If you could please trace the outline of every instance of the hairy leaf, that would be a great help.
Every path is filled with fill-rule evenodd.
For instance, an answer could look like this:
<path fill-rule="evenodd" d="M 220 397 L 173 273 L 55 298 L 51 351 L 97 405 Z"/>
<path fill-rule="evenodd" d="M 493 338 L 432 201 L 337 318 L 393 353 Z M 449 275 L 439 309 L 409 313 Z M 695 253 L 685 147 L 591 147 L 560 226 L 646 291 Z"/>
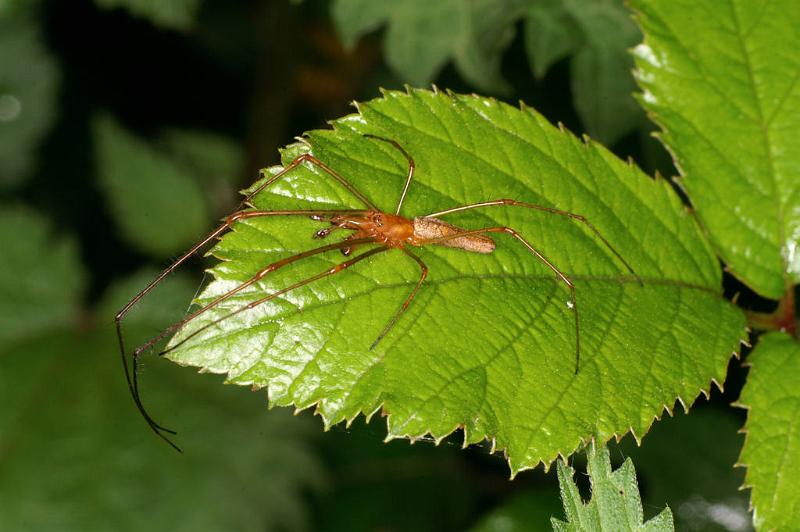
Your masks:
<path fill-rule="evenodd" d="M 756 528 L 767 530 L 778 530 L 789 529 L 800 523 L 800 488 L 797 480 L 800 476 L 800 392 L 797 384 L 800 377 L 800 347 L 796 340 L 783 333 L 772 333 L 762 337 L 754 351 L 749 355 L 747 361 L 751 368 L 738 405 L 749 410 L 745 430 L 745 444 L 738 464 L 746 467 L 745 486 L 751 488 L 751 500 Z"/>
<path fill-rule="evenodd" d="M 591 500 L 584 504 L 577 487 L 573 482 L 574 470 L 561 459 L 558 463 L 558 474 L 562 500 L 567 519 L 563 521 L 553 518 L 551 522 L 555 531 L 612 531 L 616 532 L 633 531 L 674 531 L 673 517 L 669 507 L 647 522 L 643 522 L 643 511 L 633 463 L 629 457 L 618 470 L 612 472 L 608 450 L 604 446 L 597 450 L 593 444 L 587 452 L 588 462 L 588 474 L 590 478 L 592 491 Z"/>
<path fill-rule="evenodd" d="M 116 221 L 128 241 L 139 249 L 160 257 L 166 257 L 186 248 L 195 236 L 204 230 L 208 224 L 208 213 L 202 192 L 193 173 L 179 163 L 180 159 L 175 158 L 138 139 L 107 117 L 96 120 L 94 128 L 97 147 L 97 164 L 100 178 L 111 206 Z"/>
<path fill-rule="evenodd" d="M 695 2 L 691 0 L 645 2 L 637 0 L 630 3 L 639 11 L 638 20 L 645 34 L 645 43 L 636 48 L 637 79 L 643 91 L 641 102 L 663 130 L 660 138 L 675 157 L 686 190 L 717 251 L 734 275 L 765 297 L 779 298 L 789 285 L 800 282 L 800 254 L 796 253 L 800 236 L 800 137 L 796 133 L 800 128 L 800 11 L 795 0 Z"/>
<path fill-rule="evenodd" d="M 193 25 L 202 0 L 171 0 L 167 1 L 157 0 L 95 0 L 96 4 L 104 9 L 124 8 L 133 15 L 150 20 L 153 24 L 160 27 L 186 31 L 190 29 Z"/>
<path fill-rule="evenodd" d="M 584 144 L 567 132 L 557 130 L 532 109 L 519 110 L 490 99 L 415 91 L 409 94 L 393 92 L 360 106 L 360 113 L 334 121 L 334 131 L 312 131 L 307 139 L 315 155 L 344 176 L 383 210 L 394 212 L 408 163 L 391 145 L 361 136 L 368 132 L 396 139 L 416 159 L 417 171 L 401 213 L 411 217 L 473 202 L 507 197 L 584 214 L 636 270 L 643 284 L 584 225 L 561 216 L 521 208 L 492 207 L 446 216 L 449 222 L 468 228 L 511 225 L 534 244 L 575 283 L 581 322 L 581 367 L 577 375 L 575 322 L 566 285 L 519 242 L 506 235 L 496 235 L 497 251 L 487 256 L 433 245 L 414 249 L 431 270 L 421 291 L 389 335 L 372 350 L 370 346 L 420 277 L 419 265 L 396 249 L 211 325 L 213 321 L 263 296 L 344 262 L 338 251 L 319 255 L 275 271 L 195 320 L 172 340 L 172 360 L 227 375 L 230 382 L 268 388 L 272 404 L 316 407 L 327 425 L 381 410 L 388 418 L 388 438 L 416 438 L 431 432 L 438 439 L 461 427 L 467 444 L 488 438 L 507 455 L 513 472 L 552 461 L 558 453 L 567 454 L 591 436 L 604 440 L 632 429 L 640 437 L 660 413 L 678 400 L 688 403 L 714 380 L 722 383 L 727 362 L 745 331 L 741 313 L 720 297 L 720 269 L 693 220 L 665 181 L 654 181 L 594 143 Z M 311 237 L 323 225 L 303 217 L 242 220 L 212 252 L 223 261 L 212 270 L 216 279 L 198 301 L 206 304 L 277 259 L 319 246 Z M 359 207 L 359 202 L 324 173 L 303 168 L 286 176 L 252 201 L 261 209 Z M 310 148 L 299 143 L 284 151 L 284 163 Z"/>
<path fill-rule="evenodd" d="M 62 327 L 76 322 L 78 317 L 78 307 L 84 283 L 84 273 L 79 261 L 77 247 L 73 239 L 54 235 L 52 226 L 45 218 L 34 212 L 20 207 L 2 206 L 0 210 L 0 240 L 3 244 L 3 259 L 0 263 L 0 350 L 15 341 L 31 337 L 57 327 Z"/>

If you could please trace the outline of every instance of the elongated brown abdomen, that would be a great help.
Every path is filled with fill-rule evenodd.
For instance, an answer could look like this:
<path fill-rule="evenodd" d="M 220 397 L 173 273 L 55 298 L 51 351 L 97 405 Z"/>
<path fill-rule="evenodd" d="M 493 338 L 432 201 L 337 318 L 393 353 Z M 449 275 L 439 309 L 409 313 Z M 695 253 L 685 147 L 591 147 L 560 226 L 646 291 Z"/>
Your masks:
<path fill-rule="evenodd" d="M 487 254 L 493 252 L 495 248 L 495 242 L 490 238 L 484 235 L 479 234 L 475 234 L 444 239 L 442 238 L 447 236 L 465 232 L 466 230 L 448 223 L 436 218 L 416 217 L 413 221 L 415 239 L 419 241 L 434 241 L 425 243 L 432 243 L 444 246 L 460 248 L 466 251 Z M 421 242 L 415 245 L 422 245 L 423 242 Z M 443 239 L 438 241 L 435 239 Z"/>

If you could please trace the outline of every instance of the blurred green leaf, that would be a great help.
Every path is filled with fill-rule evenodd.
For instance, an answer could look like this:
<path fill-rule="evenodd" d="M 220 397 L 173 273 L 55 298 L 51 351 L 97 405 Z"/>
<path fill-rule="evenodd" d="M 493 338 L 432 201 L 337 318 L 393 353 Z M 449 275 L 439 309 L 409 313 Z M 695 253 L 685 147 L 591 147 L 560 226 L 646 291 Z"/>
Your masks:
<path fill-rule="evenodd" d="M 590 135 L 607 144 L 612 144 L 644 122 L 644 115 L 633 96 L 636 87 L 632 71 L 634 64 L 628 50 L 640 41 L 642 35 L 631 19 L 631 15 L 620 0 L 574 0 L 565 3 L 573 21 L 580 29 L 582 44 L 571 59 L 571 84 L 576 109 Z"/>
<path fill-rule="evenodd" d="M 343 42 L 350 47 L 363 35 L 386 25 L 385 52 L 388 64 L 405 80 L 414 85 L 423 85 L 430 82 L 447 62 L 452 59 L 460 73 L 472 84 L 484 91 L 507 94 L 511 90 L 500 74 L 500 62 L 503 52 L 514 37 L 514 24 L 524 11 L 525 2 L 521 0 L 479 0 L 468 2 L 457 0 L 446 0 L 435 2 L 424 0 L 405 0 L 393 2 L 375 2 L 371 0 L 335 0 L 332 9 L 332 17 Z"/>
<path fill-rule="evenodd" d="M 536 532 L 550 529 L 550 520 L 552 516 L 560 512 L 562 507 L 554 489 L 548 487 L 526 490 L 508 499 L 481 519 L 474 527 L 470 528 L 470 532 Z"/>
<path fill-rule="evenodd" d="M 639 42 L 641 35 L 621 0 L 545 0 L 532 3 L 526 16 L 526 48 L 534 74 L 540 78 L 544 76 L 551 65 L 571 55 L 571 86 L 576 109 L 590 135 L 607 144 L 612 144 L 644 122 L 644 115 L 634 99 L 635 82 L 631 73 L 634 63 L 627 50 Z"/>
<path fill-rule="evenodd" d="M 95 0 L 96 5 L 104 9 L 122 8 L 135 16 L 147 19 L 153 24 L 160 27 L 184 31 L 191 29 L 194 24 L 197 13 L 203 0 L 171 0 L 167 1 L 159 0 Z"/>
<path fill-rule="evenodd" d="M 3 243 L 3 258 L 0 262 L 0 350 L 14 342 L 46 332 L 52 328 L 75 324 L 79 317 L 78 309 L 84 286 L 84 272 L 79 260 L 77 246 L 72 238 L 54 235 L 52 225 L 43 216 L 22 207 L 0 206 L 0 239 Z"/>
<path fill-rule="evenodd" d="M 634 63 L 627 50 L 639 41 L 641 35 L 621 0 L 571 0 L 566 2 L 547 0 L 532 3 L 519 0 L 494 0 L 429 2 L 424 0 L 404 0 L 400 2 L 376 2 L 369 0 L 335 0 L 332 15 L 343 42 L 350 47 L 362 36 L 386 24 L 385 51 L 387 61 L 403 80 L 415 85 L 429 84 L 448 60 L 453 60 L 461 75 L 480 90 L 507 95 L 512 91 L 500 72 L 502 54 L 513 40 L 516 23 L 524 17 L 526 48 L 534 74 L 541 78 L 553 63 L 572 54 L 572 89 L 576 108 L 590 135 L 608 144 L 615 142 L 643 122 L 643 114 L 633 97 L 635 85 L 631 71 Z"/>
<path fill-rule="evenodd" d="M 574 53 L 581 43 L 580 28 L 576 27 L 575 23 L 562 0 L 539 0 L 531 3 L 525 18 L 525 39 L 526 51 L 532 71 L 537 78 L 543 78 L 552 65 Z"/>
<path fill-rule="evenodd" d="M 720 296 L 720 268 L 690 215 L 665 181 L 654 181 L 594 143 L 584 144 L 529 109 L 521 110 L 483 98 L 414 91 L 409 94 L 394 92 L 359 106 L 361 113 L 334 121 L 334 131 L 314 131 L 308 135 L 314 153 L 385 210 L 392 210 L 402 187 L 407 161 L 389 145 L 363 137 L 361 133 L 376 133 L 399 141 L 415 158 L 418 170 L 402 212 L 411 217 L 467 203 L 507 197 L 583 213 L 644 278 L 643 287 L 583 225 L 552 214 L 511 208 L 490 208 L 448 216 L 449 221 L 467 228 L 507 225 L 517 228 L 574 280 L 581 314 L 582 365 L 576 376 L 574 317 L 564 285 L 517 241 L 498 235 L 496 252 L 486 256 L 435 246 L 414 249 L 430 267 L 429 277 L 412 305 L 388 337 L 373 350 L 368 349 L 420 276 L 416 263 L 398 252 L 361 263 L 349 271 L 314 283 L 204 329 L 205 325 L 248 303 L 343 261 L 336 251 L 308 259 L 276 271 L 195 320 L 172 340 L 171 360 L 227 375 L 230 382 L 268 388 L 272 404 L 316 407 L 327 425 L 382 410 L 387 417 L 389 438 L 417 438 L 429 432 L 438 439 L 463 426 L 468 444 L 487 438 L 507 454 L 512 472 L 551 462 L 558 453 L 566 455 L 591 436 L 603 440 L 632 429 L 640 437 L 678 398 L 688 403 L 714 379 L 723 382 L 728 359 L 745 333 L 742 314 Z M 243 220 L 212 252 L 223 261 L 212 270 L 216 278 L 198 301 L 204 304 L 239 284 L 274 260 L 316 247 L 311 237 L 320 224 L 302 217 Z M 302 167 L 252 200 L 259 209 L 358 207 L 358 202 L 323 174 Z M 308 148 L 297 144 L 284 152 L 284 164 Z"/>
<path fill-rule="evenodd" d="M 184 452 L 181 456 L 150 434 L 128 395 L 110 322 L 113 313 L 149 275 L 142 275 L 112 289 L 97 316 L 103 327 L 88 334 L 57 330 L 0 354 L 0 399 L 7 405 L 0 418 L 0 529 L 33 531 L 180 530 L 301 530 L 309 528 L 305 499 L 310 489 L 318 491 L 326 476 L 309 445 L 313 424 L 283 412 L 267 412 L 261 398 L 220 386 L 217 378 L 201 377 L 148 359 L 141 377 L 144 401 L 157 406 L 155 414 L 170 413 L 163 422 L 179 430 Z M 180 278 L 155 301 L 146 302 L 143 315 L 126 322 L 126 332 L 132 335 L 169 322 L 165 309 L 171 309 L 173 317 L 180 314 L 180 302 L 191 296 L 191 284 Z"/>
<path fill-rule="evenodd" d="M 98 173 L 115 219 L 126 240 L 141 250 L 159 257 L 167 257 L 190 246 L 205 230 L 209 222 L 209 214 L 201 188 L 191 171 L 183 167 L 172 157 L 128 133 L 110 118 L 102 117 L 95 121 L 94 128 L 97 156 Z"/>
<path fill-rule="evenodd" d="M 749 410 L 745 430 L 745 443 L 739 461 L 740 465 L 746 467 L 745 486 L 751 489 L 751 501 L 754 511 L 754 522 L 756 527 L 763 530 L 789 530 L 800 522 L 800 485 L 797 480 L 800 476 L 800 425 L 797 420 L 800 410 L 800 390 L 797 385 L 800 374 L 800 346 L 796 340 L 783 333 L 771 333 L 761 337 L 758 344 L 747 360 L 750 369 L 747 381 L 737 405 Z"/>
<path fill-rule="evenodd" d="M 608 450 L 604 446 L 597 450 L 593 444 L 587 451 L 588 469 L 592 490 L 591 500 L 584 505 L 577 487 L 573 482 L 574 470 L 561 459 L 558 463 L 558 475 L 562 499 L 567 520 L 563 521 L 553 518 L 551 522 L 555 531 L 607 531 L 611 532 L 638 531 L 674 531 L 673 517 L 669 507 L 647 522 L 643 522 L 643 511 L 633 462 L 627 458 L 620 468 L 612 472 Z"/>
<path fill-rule="evenodd" d="M 20 184 L 30 173 L 39 143 L 53 122 L 59 79 L 56 63 L 44 45 L 37 20 L 30 9 L 11 9 L 6 13 L 0 12 L 0 190 Z"/>
<path fill-rule="evenodd" d="M 381 530 L 461 530 L 470 522 L 471 512 L 481 504 L 481 492 L 492 490 L 482 477 L 475 478 L 467 464 L 470 457 L 455 441 L 435 446 L 429 440 L 412 445 L 405 441 L 380 442 L 385 429 L 379 419 L 367 424 L 360 419 L 347 427 L 337 427 L 325 434 L 323 441 L 329 464 L 329 475 L 334 488 L 323 497 L 317 510 L 320 520 L 315 529 L 321 531 L 371 532 Z"/>
<path fill-rule="evenodd" d="M 191 175 L 202 188 L 205 197 L 210 206 L 210 211 L 216 214 L 229 211 L 233 208 L 232 202 L 235 198 L 231 197 L 239 181 L 243 159 L 242 148 L 228 138 L 202 131 L 173 129 L 165 132 L 161 137 L 161 142 L 170 156 L 181 168 L 183 172 Z"/>
<path fill-rule="evenodd" d="M 716 250 L 734 275 L 764 297 L 779 298 L 789 286 L 800 282 L 800 254 L 796 253 L 800 236 L 800 100 L 800 32 L 800 12 L 796 0 L 705 2 L 687 0 L 652 2 L 632 1 L 645 35 L 644 43 L 636 48 L 637 79 L 643 91 L 641 102 L 662 129 L 661 139 L 675 157 L 686 190 Z"/>

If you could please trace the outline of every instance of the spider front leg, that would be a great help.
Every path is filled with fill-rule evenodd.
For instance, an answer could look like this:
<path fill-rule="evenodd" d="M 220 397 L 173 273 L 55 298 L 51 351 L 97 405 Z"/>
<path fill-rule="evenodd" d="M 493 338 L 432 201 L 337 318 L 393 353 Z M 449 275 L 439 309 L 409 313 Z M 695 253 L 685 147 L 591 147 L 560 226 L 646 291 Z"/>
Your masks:
<path fill-rule="evenodd" d="M 175 432 L 157 423 L 149 414 L 142 404 L 138 386 L 138 359 L 143 349 L 135 350 L 132 360 L 132 367 L 129 368 L 122 328 L 122 322 L 131 309 L 166 278 L 186 261 L 224 233 L 238 220 L 251 217 L 279 215 L 298 215 L 309 216 L 313 215 L 350 214 L 362 213 L 367 211 L 350 209 L 338 211 L 260 211 L 239 211 L 227 217 L 225 221 L 166 268 L 142 290 L 129 300 L 115 316 L 115 326 L 121 358 L 128 387 L 137 409 L 153 431 L 175 449 L 181 450 L 161 432 L 174 434 Z M 343 177 L 311 154 L 302 154 L 273 176 L 269 178 L 247 195 L 242 204 L 249 205 L 253 197 L 292 171 L 305 162 L 318 167 L 346 189 L 371 211 L 377 210 L 373 203 Z"/>

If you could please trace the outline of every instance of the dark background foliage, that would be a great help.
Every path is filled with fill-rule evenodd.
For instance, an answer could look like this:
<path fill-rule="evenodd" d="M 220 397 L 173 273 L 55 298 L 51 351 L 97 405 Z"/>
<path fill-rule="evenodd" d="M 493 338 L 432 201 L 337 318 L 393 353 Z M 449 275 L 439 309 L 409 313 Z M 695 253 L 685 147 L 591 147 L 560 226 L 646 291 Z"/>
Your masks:
<path fill-rule="evenodd" d="M 0 94 L 17 94 L 24 107 L 0 123 L 0 139 L 18 162 L 0 165 L 0 199 L 8 247 L 28 258 L 6 265 L 1 284 L 6 303 L 0 304 L 0 385 L 0 530 L 182 529 L 209 530 L 319 529 L 324 530 L 536 530 L 549 527 L 549 515 L 560 515 L 555 476 L 538 468 L 509 481 L 507 466 L 485 446 L 462 450 L 459 433 L 437 447 L 428 442 L 384 442 L 380 416 L 323 434 L 310 411 L 293 418 L 279 410 L 267 411 L 263 395 L 220 386 L 220 378 L 199 375 L 150 357 L 143 376 L 147 402 L 177 428 L 185 454 L 180 456 L 150 434 L 129 400 L 110 328 L 114 313 L 125 299 L 236 203 L 236 190 L 250 184 L 260 168 L 278 162 L 277 149 L 308 129 L 325 127 L 325 121 L 352 112 L 349 101 L 378 97 L 380 88 L 400 88 L 412 78 L 387 65 L 389 30 L 379 24 L 346 50 L 330 13 L 337 9 L 341 29 L 348 2 L 290 3 L 284 0 L 174 2 L 178 18 L 147 11 L 148 2 L 55 1 L 10 3 L 0 13 Z M 697 530 L 747 530 L 746 498 L 736 491 L 743 476 L 730 468 L 739 451 L 744 414 L 727 407 L 738 396 L 743 374 L 735 360 L 724 392 L 699 400 L 688 417 L 680 409 L 657 424 L 638 449 L 629 435 L 611 452 L 614 462 L 631 455 L 636 464 L 648 517 L 669 503 L 680 526 Z M 669 158 L 653 138 L 644 115 L 617 118 L 631 124 L 615 130 L 614 117 L 581 115 L 574 61 L 588 61 L 580 27 L 564 26 L 565 51 L 548 58 L 531 51 L 531 16 L 508 21 L 507 36 L 497 51 L 499 72 L 476 85 L 455 60 L 447 59 L 429 81 L 457 92 L 491 92 L 510 103 L 520 99 L 576 133 L 594 128 L 618 155 L 632 158 L 649 173 L 674 174 Z M 143 338 L 180 313 L 202 277 L 202 260 L 194 261 L 131 322 L 130 333 Z M 632 65 L 619 64 L 625 45 L 600 38 L 601 45 L 623 51 L 591 65 L 628 75 Z M 425 32 L 449 30 L 417 24 L 404 26 L 402 34 L 425 44 Z M 728 293 L 744 290 L 726 278 Z"/>

